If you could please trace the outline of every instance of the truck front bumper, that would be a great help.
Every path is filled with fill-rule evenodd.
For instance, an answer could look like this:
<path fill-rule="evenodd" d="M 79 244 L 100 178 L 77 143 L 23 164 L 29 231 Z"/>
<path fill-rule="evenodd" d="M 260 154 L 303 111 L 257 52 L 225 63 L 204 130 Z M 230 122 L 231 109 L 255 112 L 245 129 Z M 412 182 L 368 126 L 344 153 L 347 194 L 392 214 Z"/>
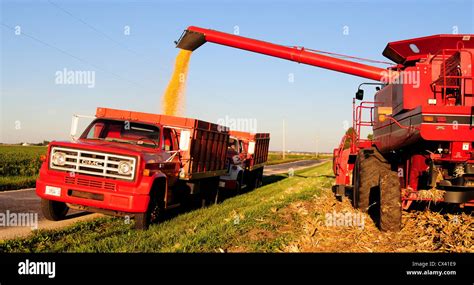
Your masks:
<path fill-rule="evenodd" d="M 232 190 L 237 188 L 237 181 L 235 180 L 229 180 L 223 179 L 221 178 L 219 182 L 219 188 L 224 189 L 232 189 Z"/>
<path fill-rule="evenodd" d="M 149 203 L 149 195 L 126 193 L 121 193 L 118 191 L 113 191 L 101 189 L 91 189 L 91 188 L 78 185 L 67 185 L 48 180 L 44 180 L 40 177 L 36 182 L 36 194 L 40 197 L 45 199 L 52 200 L 78 205 L 85 206 L 92 209 L 94 208 L 120 212 L 135 213 L 141 213 L 146 211 Z"/>

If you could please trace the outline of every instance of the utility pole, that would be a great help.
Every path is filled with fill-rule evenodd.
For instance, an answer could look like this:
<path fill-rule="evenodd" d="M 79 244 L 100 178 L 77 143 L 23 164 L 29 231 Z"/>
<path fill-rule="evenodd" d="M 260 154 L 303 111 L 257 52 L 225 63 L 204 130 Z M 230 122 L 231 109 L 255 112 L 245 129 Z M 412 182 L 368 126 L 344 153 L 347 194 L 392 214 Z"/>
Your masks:
<path fill-rule="evenodd" d="M 283 129 L 282 134 L 283 132 L 282 139 L 282 158 L 284 161 L 285 157 L 285 151 L 286 153 L 285 146 L 286 148 L 285 143 L 286 143 L 285 140 L 285 119 L 283 119 Z"/>
<path fill-rule="evenodd" d="M 316 137 L 316 141 L 315 139 L 316 145 L 316 157 L 318 157 L 319 150 L 318 147 L 318 143 L 319 141 L 317 135 Z"/>

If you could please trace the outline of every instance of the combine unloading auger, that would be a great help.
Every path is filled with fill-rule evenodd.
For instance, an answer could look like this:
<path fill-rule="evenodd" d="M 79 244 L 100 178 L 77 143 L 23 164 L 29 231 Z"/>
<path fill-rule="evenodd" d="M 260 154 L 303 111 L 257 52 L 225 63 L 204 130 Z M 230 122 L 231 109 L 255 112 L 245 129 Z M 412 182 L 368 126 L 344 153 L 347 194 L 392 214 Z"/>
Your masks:
<path fill-rule="evenodd" d="M 258 40 L 198 27 L 190 26 L 183 34 L 177 42 L 177 47 L 186 50 L 194 51 L 206 42 L 210 42 L 218 44 L 263 54 L 296 62 L 328 69 L 369 79 L 380 81 L 386 69 L 332 57 L 305 50 L 304 48 L 293 47 L 289 47 Z"/>

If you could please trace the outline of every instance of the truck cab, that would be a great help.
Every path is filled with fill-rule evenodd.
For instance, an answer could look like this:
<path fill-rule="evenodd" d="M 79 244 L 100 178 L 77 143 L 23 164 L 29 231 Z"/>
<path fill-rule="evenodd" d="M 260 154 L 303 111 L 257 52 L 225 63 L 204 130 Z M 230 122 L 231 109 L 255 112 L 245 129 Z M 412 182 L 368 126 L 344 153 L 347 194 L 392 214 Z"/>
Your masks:
<path fill-rule="evenodd" d="M 227 173 L 220 177 L 219 187 L 228 191 L 233 190 L 237 192 L 244 190 L 251 190 L 260 187 L 262 183 L 264 163 L 266 163 L 268 154 L 268 147 L 270 138 L 269 134 L 263 133 L 257 133 L 257 134 L 239 131 L 235 131 L 231 130 L 227 150 L 226 159 Z"/>

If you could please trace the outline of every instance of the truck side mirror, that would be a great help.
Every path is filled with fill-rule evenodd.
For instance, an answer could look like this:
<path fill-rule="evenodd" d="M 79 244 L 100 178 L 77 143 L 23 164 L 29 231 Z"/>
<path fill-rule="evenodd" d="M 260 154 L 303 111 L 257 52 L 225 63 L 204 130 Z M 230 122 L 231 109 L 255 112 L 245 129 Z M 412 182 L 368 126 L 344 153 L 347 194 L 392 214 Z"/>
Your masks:
<path fill-rule="evenodd" d="M 74 114 L 72 117 L 72 121 L 71 125 L 70 134 L 72 140 L 75 141 L 78 139 L 76 136 L 81 134 L 78 134 L 79 124 L 81 118 L 92 119 L 92 120 L 97 118 L 95 116 L 83 115 Z"/>
<path fill-rule="evenodd" d="M 182 130 L 180 134 L 179 144 L 179 148 L 181 151 L 185 151 L 189 150 L 190 138 L 190 131 L 188 130 Z"/>
<path fill-rule="evenodd" d="M 71 135 L 72 140 L 76 140 L 77 130 L 78 132 L 79 117 L 77 115 L 73 115 L 72 120 L 70 132 L 70 137 Z"/>
<path fill-rule="evenodd" d="M 364 90 L 362 89 L 358 89 L 355 95 L 356 99 L 359 100 L 363 100 L 364 94 Z"/>
<path fill-rule="evenodd" d="M 254 154 L 255 150 L 255 143 L 256 142 L 253 141 L 249 142 L 248 149 L 248 154 Z"/>

